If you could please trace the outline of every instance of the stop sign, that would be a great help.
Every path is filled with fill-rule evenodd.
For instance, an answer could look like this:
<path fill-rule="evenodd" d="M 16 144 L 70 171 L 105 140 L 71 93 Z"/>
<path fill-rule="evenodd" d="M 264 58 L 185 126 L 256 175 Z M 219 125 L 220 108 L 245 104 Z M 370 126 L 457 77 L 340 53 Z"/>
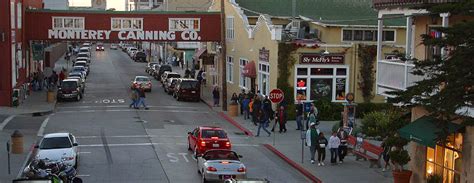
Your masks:
<path fill-rule="evenodd" d="M 282 102 L 284 98 L 284 94 L 282 90 L 278 89 L 272 89 L 274 90 L 270 91 L 269 95 L 269 99 L 274 103 L 278 103 Z"/>

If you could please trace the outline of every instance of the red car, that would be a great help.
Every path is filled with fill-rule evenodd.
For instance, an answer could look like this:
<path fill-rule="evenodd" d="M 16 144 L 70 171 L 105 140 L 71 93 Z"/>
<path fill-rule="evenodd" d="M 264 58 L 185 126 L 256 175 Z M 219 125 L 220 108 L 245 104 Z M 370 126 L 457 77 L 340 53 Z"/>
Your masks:
<path fill-rule="evenodd" d="M 222 149 L 231 150 L 231 144 L 226 132 L 222 129 L 218 127 L 205 126 L 196 127 L 192 132 L 188 132 L 188 149 L 194 152 L 194 156 L 196 157 L 211 149 Z"/>

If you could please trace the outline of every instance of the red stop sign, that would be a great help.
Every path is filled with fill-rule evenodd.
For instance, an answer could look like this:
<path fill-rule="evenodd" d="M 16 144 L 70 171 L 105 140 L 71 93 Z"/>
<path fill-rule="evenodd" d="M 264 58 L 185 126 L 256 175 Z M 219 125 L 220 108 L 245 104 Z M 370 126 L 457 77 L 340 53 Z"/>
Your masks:
<path fill-rule="evenodd" d="M 273 89 L 269 94 L 269 99 L 274 103 L 278 103 L 282 102 L 284 98 L 284 94 L 282 90 L 278 89 Z"/>

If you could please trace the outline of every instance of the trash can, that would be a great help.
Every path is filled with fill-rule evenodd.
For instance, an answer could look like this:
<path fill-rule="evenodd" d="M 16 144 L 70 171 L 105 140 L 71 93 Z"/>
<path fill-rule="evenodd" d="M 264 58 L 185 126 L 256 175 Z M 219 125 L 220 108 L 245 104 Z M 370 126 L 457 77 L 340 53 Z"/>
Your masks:
<path fill-rule="evenodd" d="M 238 104 L 236 103 L 231 103 L 229 106 L 228 111 L 229 115 L 233 117 L 236 117 L 238 114 Z"/>
<path fill-rule="evenodd" d="M 23 136 L 20 132 L 19 130 L 15 130 L 11 136 L 12 148 L 12 153 L 15 154 L 22 154 L 23 152 Z"/>
<path fill-rule="evenodd" d="M 47 94 L 47 102 L 49 103 L 53 103 L 55 100 L 55 92 L 53 91 L 48 91 Z"/>

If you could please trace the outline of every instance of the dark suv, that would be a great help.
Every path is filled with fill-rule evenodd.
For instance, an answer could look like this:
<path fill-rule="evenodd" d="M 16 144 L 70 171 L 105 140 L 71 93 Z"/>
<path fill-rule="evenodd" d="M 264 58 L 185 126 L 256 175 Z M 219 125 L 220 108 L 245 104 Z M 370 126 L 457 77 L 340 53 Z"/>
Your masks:
<path fill-rule="evenodd" d="M 139 62 L 146 62 L 147 55 L 143 52 L 139 51 L 140 52 L 136 52 L 133 57 L 134 57 L 134 61 Z"/>
<path fill-rule="evenodd" d="M 154 71 L 155 73 L 153 75 L 155 79 L 160 80 L 161 80 L 161 75 L 166 71 L 170 71 L 170 72 L 172 71 L 172 67 L 169 65 L 161 65 L 158 67 L 160 68 Z"/>
<path fill-rule="evenodd" d="M 199 102 L 200 100 L 200 86 L 198 80 L 194 79 L 189 79 L 179 78 L 176 83 L 176 84 L 173 95 L 178 101 L 184 99 L 193 100 Z"/>
<path fill-rule="evenodd" d="M 58 89 L 57 96 L 57 100 L 59 101 L 65 99 L 73 99 L 77 101 L 81 100 L 82 98 L 83 92 L 84 90 L 78 79 L 66 79 L 62 81 L 61 85 Z"/>

